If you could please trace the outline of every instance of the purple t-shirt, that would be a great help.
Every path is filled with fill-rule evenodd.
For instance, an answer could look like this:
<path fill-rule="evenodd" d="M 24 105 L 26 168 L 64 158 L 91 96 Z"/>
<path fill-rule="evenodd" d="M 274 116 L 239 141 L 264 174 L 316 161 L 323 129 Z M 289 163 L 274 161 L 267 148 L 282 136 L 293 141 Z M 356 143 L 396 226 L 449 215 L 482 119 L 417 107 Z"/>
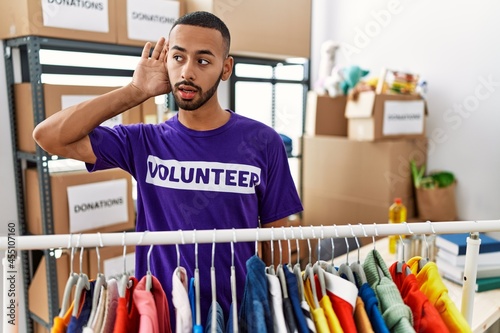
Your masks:
<path fill-rule="evenodd" d="M 229 121 L 217 129 L 206 131 L 191 130 L 181 124 L 176 116 L 164 123 L 156 125 L 136 124 L 112 128 L 99 127 L 90 133 L 91 144 L 97 160 L 95 165 L 86 165 L 89 171 L 118 167 L 128 171 L 137 181 L 137 231 L 148 231 L 252 228 L 287 217 L 303 209 L 291 176 L 284 146 L 280 137 L 271 127 L 229 111 L 231 115 Z M 175 318 L 171 301 L 172 274 L 177 265 L 177 253 L 174 245 L 154 246 L 151 257 L 151 270 L 161 283 L 169 300 L 171 318 Z M 215 250 L 215 263 L 217 282 L 217 297 L 227 320 L 231 300 L 230 281 L 231 252 L 229 243 L 217 243 Z M 198 244 L 198 264 L 200 275 L 201 303 L 201 315 L 204 323 L 211 303 L 210 269 L 212 244 Z M 245 263 L 254 253 L 254 243 L 235 243 L 235 261 L 239 302 L 242 298 L 246 272 Z M 194 245 L 180 245 L 181 264 L 192 277 L 195 266 Z M 147 271 L 147 256 L 148 246 L 138 246 L 136 250 L 136 276 L 139 280 Z"/>

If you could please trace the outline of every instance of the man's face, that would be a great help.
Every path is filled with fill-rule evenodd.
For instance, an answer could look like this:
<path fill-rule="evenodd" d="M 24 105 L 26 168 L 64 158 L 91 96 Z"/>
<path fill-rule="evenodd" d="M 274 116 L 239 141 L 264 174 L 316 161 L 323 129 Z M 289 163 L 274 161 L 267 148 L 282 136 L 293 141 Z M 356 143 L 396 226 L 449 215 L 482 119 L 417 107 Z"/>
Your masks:
<path fill-rule="evenodd" d="M 217 90 L 218 85 L 221 79 L 226 80 L 229 78 L 232 68 L 232 62 L 229 66 L 225 53 L 224 42 L 221 34 L 218 30 L 186 25 L 178 25 L 171 31 L 169 39 L 169 49 L 167 59 L 167 66 L 168 74 L 172 87 L 172 92 L 175 100 L 180 109 L 189 111 L 198 109 L 212 99 Z"/>

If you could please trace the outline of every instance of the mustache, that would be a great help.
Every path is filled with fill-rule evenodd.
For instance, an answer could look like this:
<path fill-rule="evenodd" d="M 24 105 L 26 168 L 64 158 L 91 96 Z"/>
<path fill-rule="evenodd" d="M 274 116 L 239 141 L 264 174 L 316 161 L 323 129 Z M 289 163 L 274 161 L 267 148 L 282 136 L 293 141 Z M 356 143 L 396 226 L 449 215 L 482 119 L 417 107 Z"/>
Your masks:
<path fill-rule="evenodd" d="M 185 85 L 190 86 L 200 91 L 202 90 L 201 87 L 200 87 L 189 81 L 186 80 L 178 82 L 173 86 L 178 89 L 180 85 Z"/>

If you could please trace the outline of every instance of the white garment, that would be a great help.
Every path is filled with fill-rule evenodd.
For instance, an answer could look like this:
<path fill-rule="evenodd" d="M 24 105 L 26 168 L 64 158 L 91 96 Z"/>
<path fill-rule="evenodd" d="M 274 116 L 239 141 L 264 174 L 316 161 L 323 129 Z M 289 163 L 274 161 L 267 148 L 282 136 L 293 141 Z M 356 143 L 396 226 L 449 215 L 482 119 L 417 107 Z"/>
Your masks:
<path fill-rule="evenodd" d="M 119 295 L 118 288 L 118 284 L 116 279 L 111 279 L 107 281 L 107 287 L 106 304 L 102 321 L 102 326 L 99 333 L 113 333 L 116 317 L 116 312 L 118 304 Z"/>
<path fill-rule="evenodd" d="M 172 278 L 172 302 L 175 309 L 176 319 L 176 333 L 191 333 L 193 329 L 192 317 L 190 304 L 188 292 L 188 279 L 186 270 L 182 267 L 177 267 L 173 273 Z"/>
<path fill-rule="evenodd" d="M 282 292 L 280 282 L 277 276 L 265 273 L 268 279 L 268 286 L 270 298 L 270 304 L 272 316 L 273 320 L 274 332 L 279 333 L 287 333 L 287 328 L 284 316 L 283 305 Z"/>
<path fill-rule="evenodd" d="M 84 327 L 82 333 L 90 333 L 99 332 L 102 326 L 104 315 L 106 309 L 107 301 L 106 303 L 107 297 L 107 291 L 102 285 L 99 295 L 99 299 L 95 313 L 93 318 L 89 318 L 89 322 L 88 322 L 86 327 Z"/>

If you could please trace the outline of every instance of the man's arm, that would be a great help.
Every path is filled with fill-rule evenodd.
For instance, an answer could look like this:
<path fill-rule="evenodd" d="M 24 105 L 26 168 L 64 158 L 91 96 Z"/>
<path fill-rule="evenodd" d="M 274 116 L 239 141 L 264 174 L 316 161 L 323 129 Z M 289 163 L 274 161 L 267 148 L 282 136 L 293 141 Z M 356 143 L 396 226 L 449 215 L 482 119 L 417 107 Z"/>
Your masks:
<path fill-rule="evenodd" d="M 94 164 L 97 159 L 92 149 L 88 134 L 104 121 L 126 111 L 131 108 L 140 104 L 151 97 L 170 92 L 166 64 L 166 57 L 168 46 L 163 37 L 157 43 L 150 58 L 149 53 L 152 43 L 146 43 L 139 62 L 133 75 L 132 82 L 125 86 L 95 98 L 67 108 L 46 119 L 37 125 L 33 133 L 33 138 L 43 149 L 51 154 L 75 159 Z"/>

